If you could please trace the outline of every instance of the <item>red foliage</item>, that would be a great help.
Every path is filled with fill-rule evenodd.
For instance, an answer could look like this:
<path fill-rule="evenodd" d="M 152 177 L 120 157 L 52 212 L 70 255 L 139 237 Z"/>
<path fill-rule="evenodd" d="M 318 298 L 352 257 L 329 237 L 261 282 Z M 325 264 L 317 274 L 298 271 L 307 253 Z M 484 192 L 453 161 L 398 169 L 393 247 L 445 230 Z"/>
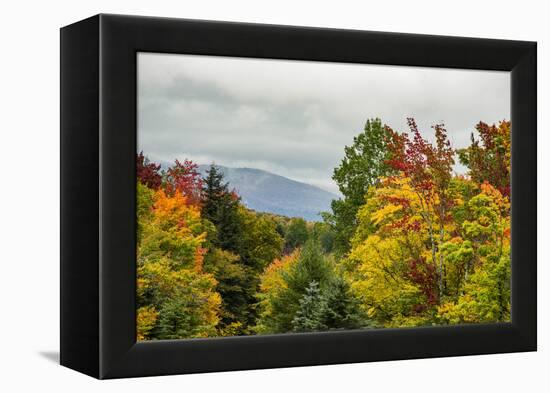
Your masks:
<path fill-rule="evenodd" d="M 428 262 L 423 257 L 409 261 L 408 266 L 409 269 L 408 276 L 410 280 L 421 288 L 422 293 L 426 296 L 427 302 L 426 304 L 422 304 L 415 306 L 419 308 L 418 312 L 423 311 L 422 307 L 435 305 L 438 301 L 437 296 L 437 281 L 438 277 L 436 268 L 434 264 Z"/>
<path fill-rule="evenodd" d="M 169 194 L 173 194 L 176 192 L 180 192 L 187 198 L 187 202 L 192 205 L 199 205 L 201 200 L 202 186 L 203 182 L 199 172 L 197 164 L 187 159 L 184 160 L 183 163 L 176 159 L 174 165 L 167 170 L 166 177 L 166 192 Z"/>
<path fill-rule="evenodd" d="M 497 125 L 489 125 L 483 122 L 479 122 L 475 127 L 481 139 L 482 145 L 481 147 L 478 141 L 474 140 L 472 135 L 472 144 L 469 150 L 468 166 L 473 179 L 479 183 L 486 181 L 493 185 L 504 195 L 510 197 L 510 122 L 506 121 L 502 121 Z"/>
<path fill-rule="evenodd" d="M 144 156 L 142 151 L 136 157 L 136 172 L 138 180 L 143 184 L 150 188 L 155 190 L 159 189 L 162 183 L 162 177 L 160 173 L 160 165 L 149 161 L 149 159 Z"/>
<path fill-rule="evenodd" d="M 410 211 L 411 202 L 409 199 L 392 195 L 383 196 L 383 200 L 394 205 L 399 205 L 403 207 L 403 216 L 391 223 L 388 227 L 390 229 L 402 229 L 406 231 L 413 231 L 418 232 L 421 228 L 421 223 L 415 220 L 411 222 Z"/>
<path fill-rule="evenodd" d="M 230 191 L 230 195 L 232 200 L 235 201 L 240 201 L 240 197 L 237 192 L 234 189 Z"/>
<path fill-rule="evenodd" d="M 392 204 L 396 205 L 400 205 L 406 208 L 410 207 L 410 200 L 406 198 L 390 195 L 389 195 L 382 198 L 386 201 Z"/>
<path fill-rule="evenodd" d="M 414 118 L 407 119 L 412 138 L 406 133 L 398 134 L 387 126 L 389 152 L 390 158 L 387 163 L 392 169 L 403 173 L 403 175 L 411 179 L 411 185 L 428 201 L 433 201 L 433 196 L 437 194 L 441 221 L 446 221 L 445 213 L 453 204 L 452 198 L 448 198 L 446 194 L 451 178 L 455 152 L 451 147 L 446 130 L 442 124 L 437 124 L 432 127 L 435 131 L 435 144 L 430 143 L 421 136 Z"/>
<path fill-rule="evenodd" d="M 407 121 L 412 137 L 405 133 L 399 134 L 387 126 L 386 129 L 389 136 L 388 143 L 390 154 L 390 158 L 386 163 L 394 170 L 403 172 L 405 176 L 410 178 L 414 187 L 423 192 L 429 192 L 435 187 L 444 188 L 447 184 L 451 177 L 452 167 L 454 163 L 454 151 L 451 147 L 447 138 L 446 129 L 440 124 L 431 127 L 435 130 L 436 142 L 435 146 L 431 144 L 423 138 L 419 131 L 416 123 L 413 118 L 408 118 Z"/>
<path fill-rule="evenodd" d="M 388 229 L 396 230 L 402 230 L 406 232 L 412 231 L 417 232 L 419 232 L 421 228 L 421 223 L 418 221 L 410 221 L 410 217 L 406 214 L 405 216 L 401 218 L 396 220 L 390 224 L 388 225 Z"/>
<path fill-rule="evenodd" d="M 408 139 L 406 134 L 400 134 L 396 132 L 388 126 L 386 124 L 385 128 L 386 132 L 386 144 L 387 144 L 390 157 L 386 162 L 386 164 L 395 170 L 405 172 L 408 168 L 407 164 L 405 160 L 405 150 Z"/>

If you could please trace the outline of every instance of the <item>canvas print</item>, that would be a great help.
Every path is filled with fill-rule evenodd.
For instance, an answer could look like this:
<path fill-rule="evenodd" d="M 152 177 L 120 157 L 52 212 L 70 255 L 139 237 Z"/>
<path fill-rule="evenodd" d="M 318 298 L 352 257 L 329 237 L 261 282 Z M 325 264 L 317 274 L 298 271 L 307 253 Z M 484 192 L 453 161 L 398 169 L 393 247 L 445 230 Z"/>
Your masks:
<path fill-rule="evenodd" d="M 510 73 L 502 72 L 191 55 L 137 54 L 137 91 L 138 119 L 136 159 L 137 221 L 137 339 L 143 341 L 347 330 L 510 322 L 510 160 L 511 156 Z"/>

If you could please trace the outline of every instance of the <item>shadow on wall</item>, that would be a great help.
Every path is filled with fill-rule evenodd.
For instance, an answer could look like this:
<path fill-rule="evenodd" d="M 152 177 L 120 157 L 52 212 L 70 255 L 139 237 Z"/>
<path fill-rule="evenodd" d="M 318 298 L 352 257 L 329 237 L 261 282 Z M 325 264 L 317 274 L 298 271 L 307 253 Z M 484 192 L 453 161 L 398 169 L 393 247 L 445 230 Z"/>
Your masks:
<path fill-rule="evenodd" d="M 39 351 L 38 354 L 42 357 L 49 361 L 59 364 L 60 358 L 59 351 Z"/>

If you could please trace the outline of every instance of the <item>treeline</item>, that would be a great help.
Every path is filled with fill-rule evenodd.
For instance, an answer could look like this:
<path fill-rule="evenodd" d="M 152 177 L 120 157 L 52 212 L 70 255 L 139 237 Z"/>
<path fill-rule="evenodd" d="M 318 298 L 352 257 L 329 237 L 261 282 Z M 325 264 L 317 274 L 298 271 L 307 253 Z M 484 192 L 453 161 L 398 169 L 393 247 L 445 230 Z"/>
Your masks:
<path fill-rule="evenodd" d="M 470 147 L 458 151 L 452 150 L 442 125 L 436 125 L 434 145 L 422 138 L 413 120 L 409 118 L 410 134 L 396 132 L 375 119 L 369 121 L 351 146 L 345 148 L 344 158 L 333 175 L 344 197 L 332 203 L 332 211 L 323 213 L 324 222 L 312 222 L 248 210 L 224 180 L 222 173 L 213 164 L 204 178 L 200 176 L 197 165 L 187 160 L 175 163 L 165 171 L 140 153 L 137 157 L 138 278 L 137 333 L 139 340 L 223 336 L 471 322 L 509 321 L 510 241 L 509 186 L 510 182 L 510 123 L 506 122 L 491 126 L 481 123 L 476 126 L 480 141 L 473 134 Z M 452 170 L 456 156 L 469 169 L 468 176 L 454 176 Z"/>
<path fill-rule="evenodd" d="M 408 119 L 409 133 L 398 133 L 375 118 L 367 122 L 363 132 L 355 138 L 352 146 L 345 148 L 345 156 L 333 177 L 344 197 L 332 203 L 332 213 L 325 216 L 335 232 L 335 250 L 346 272 L 345 277 L 351 283 L 353 291 L 361 300 L 362 307 L 377 326 L 394 327 L 457 323 L 502 322 L 510 320 L 510 123 L 504 120 L 497 125 L 477 124 L 468 148 L 456 150 L 452 148 L 443 125 L 433 125 L 434 144 L 429 142 L 421 136 L 414 119 Z M 467 176 L 457 176 L 452 173 L 456 157 L 468 170 Z"/>
<path fill-rule="evenodd" d="M 157 164 L 151 162 L 141 153 L 137 156 L 138 276 L 137 336 L 139 340 L 242 335 L 263 332 L 278 332 L 312 330 L 307 303 L 300 307 L 307 295 L 312 296 L 314 302 L 327 291 L 324 286 L 338 287 L 340 298 L 332 297 L 325 307 L 334 310 L 333 321 L 322 321 L 324 327 L 356 327 L 338 314 L 347 312 L 349 286 L 342 286 L 343 278 L 337 274 L 334 261 L 324 257 L 332 249 L 331 230 L 326 223 L 309 223 L 300 218 L 288 218 L 265 213 L 257 213 L 245 208 L 239 197 L 224 181 L 222 173 L 212 164 L 204 179 L 200 176 L 197 165 L 189 161 L 177 162 L 165 171 Z M 260 288 L 267 288 L 277 266 L 289 265 L 291 259 L 293 268 L 287 277 L 281 280 L 281 285 L 290 282 L 289 291 L 295 299 L 294 304 L 260 292 Z M 287 307 L 293 308 L 285 311 L 291 318 L 283 323 L 278 318 Z M 277 317 L 269 310 L 271 300 L 276 303 Z M 299 251 L 307 245 L 307 251 Z M 318 316 L 311 316 L 317 322 Z"/>

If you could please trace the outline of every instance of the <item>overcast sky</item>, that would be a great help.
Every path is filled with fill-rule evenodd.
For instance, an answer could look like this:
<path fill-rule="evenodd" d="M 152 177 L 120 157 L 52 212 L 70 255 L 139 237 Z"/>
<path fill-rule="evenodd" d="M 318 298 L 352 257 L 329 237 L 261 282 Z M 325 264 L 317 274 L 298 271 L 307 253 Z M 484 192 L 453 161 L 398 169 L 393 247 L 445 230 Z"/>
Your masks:
<path fill-rule="evenodd" d="M 335 193 L 338 189 L 331 179 L 333 169 L 342 159 L 344 146 L 352 144 L 354 136 L 361 131 L 367 119 L 377 117 L 396 130 L 406 131 L 406 117 L 415 117 L 425 139 L 433 140 L 432 123 L 445 122 L 453 148 L 467 147 L 473 126 L 480 120 L 491 123 L 510 118 L 510 81 L 508 72 L 480 71 L 278 60 L 267 60 L 204 56 L 139 53 L 138 58 L 138 149 L 152 159 L 170 162 L 187 158 L 201 164 L 214 163 L 227 166 L 259 168 L 300 181 L 316 185 Z"/>

